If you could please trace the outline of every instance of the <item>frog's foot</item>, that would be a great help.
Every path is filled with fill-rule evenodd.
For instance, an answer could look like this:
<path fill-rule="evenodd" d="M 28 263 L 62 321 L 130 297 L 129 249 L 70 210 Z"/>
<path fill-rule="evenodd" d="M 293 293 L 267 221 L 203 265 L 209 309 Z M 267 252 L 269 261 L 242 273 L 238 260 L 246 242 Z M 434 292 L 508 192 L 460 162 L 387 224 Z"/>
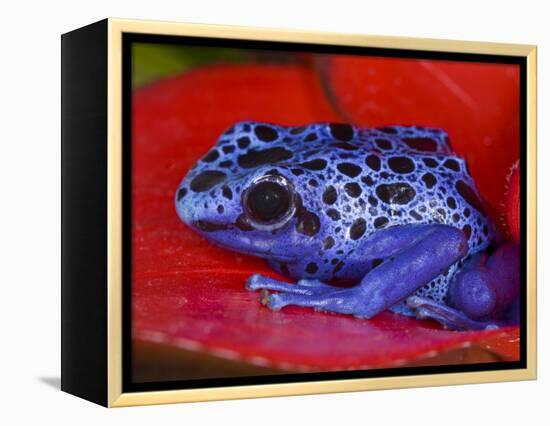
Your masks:
<path fill-rule="evenodd" d="M 269 295 L 265 301 L 266 306 L 273 310 L 279 310 L 288 305 L 293 305 L 313 308 L 317 311 L 350 314 L 362 318 L 368 318 L 367 314 L 363 313 L 360 307 L 360 295 L 352 289 L 326 288 L 319 287 L 314 289 L 310 289 L 308 293 L 300 294 L 288 292 L 280 292 L 276 294 Z"/>
<path fill-rule="evenodd" d="M 361 313 L 360 304 L 360 295 L 352 289 L 342 289 L 325 284 L 319 280 L 311 279 L 304 279 L 300 280 L 295 284 L 291 284 L 258 274 L 254 274 L 247 280 L 246 287 L 250 291 L 259 290 L 267 292 L 267 290 L 277 291 L 277 294 L 262 294 L 261 302 L 271 309 L 277 311 L 288 305 L 295 305 L 305 307 L 311 307 L 318 311 L 323 311 L 350 314 L 360 317 L 366 317 Z"/>
<path fill-rule="evenodd" d="M 296 284 L 292 284 L 272 278 L 259 274 L 254 274 L 246 281 L 245 288 L 251 291 L 260 290 L 268 290 L 285 292 L 294 294 L 313 295 L 315 289 L 324 288 L 334 289 L 332 287 L 327 285 L 316 279 L 305 279 L 299 280 Z"/>
<path fill-rule="evenodd" d="M 436 302 L 430 299 L 417 296 L 410 296 L 406 301 L 408 306 L 415 309 L 417 319 L 431 319 L 440 323 L 443 327 L 454 330 L 476 330 L 493 329 L 501 327 L 504 323 L 497 321 L 480 321 L 472 320 L 462 312 L 444 304 Z"/>

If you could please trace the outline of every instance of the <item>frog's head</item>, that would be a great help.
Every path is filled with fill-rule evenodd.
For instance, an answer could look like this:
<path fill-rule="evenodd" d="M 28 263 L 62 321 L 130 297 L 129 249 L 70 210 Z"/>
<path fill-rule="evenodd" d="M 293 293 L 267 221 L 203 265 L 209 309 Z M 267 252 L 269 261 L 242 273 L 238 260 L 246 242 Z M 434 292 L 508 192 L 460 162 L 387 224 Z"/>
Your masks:
<path fill-rule="evenodd" d="M 297 171 L 299 166 L 287 139 L 284 145 L 271 140 L 269 144 L 261 143 L 254 139 L 254 129 L 245 137 L 238 128 L 232 130 L 230 135 L 222 136 L 218 142 L 187 175 L 176 192 L 175 202 L 178 215 L 188 225 L 211 241 L 228 249 L 281 262 L 291 262 L 299 260 L 306 253 L 322 247 L 322 224 L 318 214 L 323 188 L 322 183 L 309 184 L 308 170 Z M 272 125 L 274 135 L 286 130 Z M 249 137 L 250 144 L 237 143 Z"/>
<path fill-rule="evenodd" d="M 187 224 L 210 240 L 224 247 L 237 251 L 273 260 L 293 262 L 299 254 L 316 245 L 315 237 L 320 229 L 320 219 L 308 206 L 304 198 L 312 191 L 308 187 L 308 194 L 302 194 L 296 178 L 285 167 L 264 167 L 242 174 L 224 177 L 212 171 L 206 175 L 202 174 L 197 175 L 199 179 L 210 179 L 219 180 L 218 184 L 206 191 L 193 191 L 197 177 L 184 180 L 176 195 L 176 207 L 179 217 Z"/>

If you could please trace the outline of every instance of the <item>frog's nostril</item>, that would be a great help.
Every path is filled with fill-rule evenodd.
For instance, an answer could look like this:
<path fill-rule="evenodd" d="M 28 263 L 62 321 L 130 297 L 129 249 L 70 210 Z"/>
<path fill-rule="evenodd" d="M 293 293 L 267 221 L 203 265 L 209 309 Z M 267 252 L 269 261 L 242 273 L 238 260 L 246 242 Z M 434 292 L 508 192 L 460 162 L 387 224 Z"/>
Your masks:
<path fill-rule="evenodd" d="M 189 192 L 186 187 L 179 187 L 175 194 L 175 205 L 176 211 L 181 220 L 186 223 L 189 224 L 193 222 L 194 210 L 193 196 Z"/>
<path fill-rule="evenodd" d="M 176 196 L 177 201 L 180 202 L 187 194 L 187 188 L 183 187 L 182 187 L 178 189 Z"/>

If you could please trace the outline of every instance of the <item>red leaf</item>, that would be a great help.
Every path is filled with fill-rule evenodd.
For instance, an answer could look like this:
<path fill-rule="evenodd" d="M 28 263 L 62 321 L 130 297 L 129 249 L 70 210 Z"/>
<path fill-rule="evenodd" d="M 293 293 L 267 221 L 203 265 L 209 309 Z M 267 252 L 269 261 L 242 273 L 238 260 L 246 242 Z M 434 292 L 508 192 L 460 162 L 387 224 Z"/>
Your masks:
<path fill-rule="evenodd" d="M 377 126 L 392 124 L 407 124 L 439 127 L 447 131 L 454 151 L 465 158 L 479 189 L 497 217 L 502 214 L 505 201 L 504 187 L 509 169 L 519 156 L 520 139 L 519 126 L 520 113 L 519 84 L 519 65 L 464 62 L 363 57 L 333 56 L 324 65 L 325 74 L 337 107 L 355 124 Z"/>
<path fill-rule="evenodd" d="M 245 291 L 243 285 L 245 279 L 257 268 L 228 270 L 196 267 L 192 272 L 157 274 L 153 277 L 141 275 L 136 277 L 134 292 L 134 337 L 172 345 L 185 349 L 202 350 L 211 354 L 260 365 L 297 371 L 362 369 L 403 365 L 415 360 L 465 346 L 488 339 L 495 345 L 504 340 L 509 340 L 508 330 L 481 332 L 455 332 L 442 330 L 431 322 L 417 320 L 386 312 L 371 320 L 362 320 L 343 315 L 318 313 L 310 309 L 290 307 L 278 312 L 271 311 L 259 304 L 259 295 Z M 270 274 L 266 268 L 259 268 L 260 272 Z M 493 350 L 502 349 L 495 346 Z"/>
<path fill-rule="evenodd" d="M 520 238 L 520 171 L 519 166 L 514 166 L 511 171 L 508 188 L 506 210 L 506 217 L 509 231 L 513 241 L 519 242 Z"/>
<path fill-rule="evenodd" d="M 133 239 L 132 329 L 135 341 L 161 342 L 172 347 L 200 351 L 227 358 L 292 370 L 334 370 L 394 366 L 489 338 L 498 340 L 507 331 L 468 332 L 462 333 L 443 330 L 433 323 L 385 313 L 372 320 L 360 320 L 345 316 L 318 313 L 308 309 L 290 307 L 274 313 L 259 303 L 259 295 L 244 290 L 244 281 L 252 273 L 274 274 L 261 260 L 236 254 L 211 245 L 180 222 L 173 207 L 173 198 L 177 185 L 193 163 L 209 149 L 223 130 L 238 120 L 262 120 L 291 125 L 318 121 L 342 121 L 330 107 L 316 75 L 310 69 L 294 66 L 217 66 L 202 69 L 160 82 L 134 92 L 133 139 Z"/>

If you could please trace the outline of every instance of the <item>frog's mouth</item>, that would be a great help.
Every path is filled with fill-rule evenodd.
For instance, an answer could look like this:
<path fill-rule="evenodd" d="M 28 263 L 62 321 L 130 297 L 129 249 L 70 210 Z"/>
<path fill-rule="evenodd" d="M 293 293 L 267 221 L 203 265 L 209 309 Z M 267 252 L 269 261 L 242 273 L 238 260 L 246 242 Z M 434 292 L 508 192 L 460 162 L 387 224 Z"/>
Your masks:
<path fill-rule="evenodd" d="M 211 232 L 228 230 L 232 228 L 232 227 L 227 225 L 221 224 L 204 220 L 198 220 L 193 222 L 193 226 L 198 229 L 204 232 Z"/>
<path fill-rule="evenodd" d="M 262 258 L 268 260 L 273 260 L 281 262 L 291 263 L 297 260 L 296 258 L 287 254 L 279 253 L 275 252 L 271 249 L 266 249 L 254 246 L 248 246 L 246 247 L 235 244 L 230 244 L 217 240 L 216 239 L 216 244 L 223 248 L 243 254 L 257 257 Z"/>
<path fill-rule="evenodd" d="M 238 226 L 223 224 L 203 220 L 193 221 L 193 227 L 198 230 L 208 239 L 220 247 L 244 254 L 258 257 L 270 260 L 275 260 L 283 262 L 292 262 L 296 260 L 296 256 L 292 256 L 287 253 L 278 253 L 274 251 L 270 241 L 259 239 L 257 235 L 254 239 L 242 235 L 238 236 Z M 236 230 L 236 233 L 227 233 L 226 231 Z"/>
<path fill-rule="evenodd" d="M 294 257 L 273 252 L 274 251 L 263 251 L 255 250 L 257 251 L 249 250 L 238 250 L 233 248 L 232 250 L 238 251 L 242 253 L 266 259 L 267 260 L 273 260 L 281 262 L 291 263 L 296 260 Z"/>

